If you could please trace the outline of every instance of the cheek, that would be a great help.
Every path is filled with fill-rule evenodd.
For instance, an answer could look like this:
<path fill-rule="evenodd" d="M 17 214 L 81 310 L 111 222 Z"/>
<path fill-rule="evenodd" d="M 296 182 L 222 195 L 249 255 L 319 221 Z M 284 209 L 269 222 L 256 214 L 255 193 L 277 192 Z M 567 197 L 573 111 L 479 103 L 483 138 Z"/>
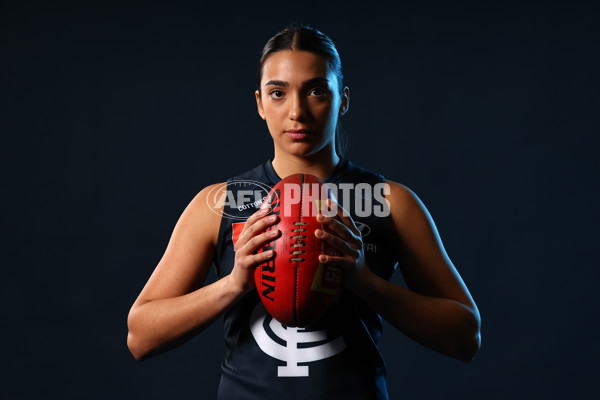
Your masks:
<path fill-rule="evenodd" d="M 266 119 L 273 119 L 278 117 L 282 112 L 282 107 L 277 107 L 277 105 L 270 102 L 265 103 L 267 104 L 263 103 L 263 108 L 265 115 Z"/>
<path fill-rule="evenodd" d="M 274 122 L 276 119 L 274 116 L 274 112 L 271 108 L 267 106 L 263 106 L 263 117 L 266 122 L 268 126 L 271 126 Z"/>
<path fill-rule="evenodd" d="M 312 109 L 312 114 L 319 117 L 319 119 L 326 119 L 330 118 L 333 113 L 332 111 L 333 109 L 333 105 L 329 102 L 321 102 L 313 104 Z"/>
<path fill-rule="evenodd" d="M 271 106 L 267 106 L 263 107 L 264 117 L 269 132 L 273 135 L 273 132 L 277 132 L 281 130 L 282 123 L 283 119 L 284 119 L 282 115 L 281 108 L 275 107 Z"/>
<path fill-rule="evenodd" d="M 332 125 L 336 124 L 338 115 L 338 111 L 334 104 L 328 103 L 319 108 L 319 112 L 320 118 L 325 125 Z"/>

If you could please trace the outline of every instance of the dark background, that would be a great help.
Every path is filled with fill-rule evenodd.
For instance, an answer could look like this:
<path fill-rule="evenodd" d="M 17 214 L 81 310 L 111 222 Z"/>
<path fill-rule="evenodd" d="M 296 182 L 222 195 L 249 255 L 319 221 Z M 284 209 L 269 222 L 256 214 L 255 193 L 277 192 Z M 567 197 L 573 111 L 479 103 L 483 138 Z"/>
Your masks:
<path fill-rule="evenodd" d="M 424 349 L 387 325 L 382 346 L 388 365 L 389 387 L 392 399 L 463 399 L 580 398 L 597 391 L 598 359 L 597 247 L 599 64 L 599 12 L 589 3 L 478 2 L 454 4 L 423 2 L 385 4 L 372 1 L 361 5 L 343 2 L 316 7 L 309 2 L 211 6 L 194 2 L 165 5 L 49 4 L 4 1 L 0 7 L 2 217 L 1 323 L 3 376 L 0 399 L 31 399 L 51 395 L 62 398 L 215 398 L 224 348 L 220 323 L 177 350 L 139 364 L 126 350 L 126 314 L 162 254 L 179 215 L 198 190 L 261 163 L 272 154 L 272 144 L 263 121 L 257 116 L 254 99 L 256 61 L 265 41 L 291 21 L 311 23 L 332 37 L 339 49 L 351 95 L 351 109 L 342 122 L 350 141 L 347 156 L 358 164 L 409 186 L 421 197 L 434 218 L 448 252 L 475 298 L 482 316 L 482 350 L 469 365 Z"/>

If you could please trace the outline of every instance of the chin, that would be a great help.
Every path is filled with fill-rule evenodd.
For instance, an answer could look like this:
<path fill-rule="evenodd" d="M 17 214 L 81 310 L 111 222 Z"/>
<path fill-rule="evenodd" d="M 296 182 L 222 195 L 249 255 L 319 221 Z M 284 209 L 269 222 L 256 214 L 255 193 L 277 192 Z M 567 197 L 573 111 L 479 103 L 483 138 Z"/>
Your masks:
<path fill-rule="evenodd" d="M 283 137 L 273 137 L 276 147 L 280 151 L 294 156 L 303 158 L 313 156 L 321 152 L 327 152 L 334 145 L 333 138 L 329 140 L 323 140 L 323 137 L 311 137 L 305 140 L 292 140 L 283 134 Z"/>
<path fill-rule="evenodd" d="M 324 145 L 320 146 L 308 145 L 301 146 L 296 145 L 290 146 L 286 149 L 286 152 L 294 156 L 302 158 L 310 157 L 318 154 L 322 152 L 328 152 L 328 146 Z"/>

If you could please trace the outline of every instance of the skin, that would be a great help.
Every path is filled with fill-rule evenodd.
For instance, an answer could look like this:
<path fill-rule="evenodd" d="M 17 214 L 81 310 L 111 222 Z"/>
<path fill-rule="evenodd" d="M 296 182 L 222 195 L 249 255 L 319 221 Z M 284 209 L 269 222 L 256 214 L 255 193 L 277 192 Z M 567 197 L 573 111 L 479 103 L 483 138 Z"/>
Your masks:
<path fill-rule="evenodd" d="M 328 233 L 318 230 L 314 234 L 340 251 L 340 257 L 322 256 L 322 262 L 340 265 L 344 270 L 344 285 L 358 294 L 378 313 L 403 333 L 429 348 L 466 362 L 472 359 L 480 347 L 480 319 L 478 310 L 464 283 L 445 251 L 431 216 L 416 195 L 403 185 L 386 180 L 390 187 L 389 200 L 392 221 L 396 232 L 396 255 L 408 289 L 389 282 L 372 273 L 365 261 L 360 233 L 353 221 L 338 205 L 338 218 L 319 216 L 319 221 L 328 228 Z M 208 209 L 206 197 L 215 184 L 202 190 L 187 207 L 177 224 L 164 255 L 131 309 L 128 320 L 129 331 L 127 343 L 135 358 L 141 360 L 170 349 L 193 337 L 217 319 L 243 295 L 254 289 L 253 272 L 254 267 L 275 255 L 267 253 L 252 254 L 257 249 L 274 238 L 260 232 L 277 221 L 259 211 L 249 218 L 238 240 L 232 273 L 212 284 L 203 286 L 216 248 L 220 216 Z M 260 90 L 255 93 L 259 115 L 265 120 L 274 143 L 273 166 L 280 177 L 302 172 L 312 174 L 324 179 L 331 173 L 339 161 L 335 151 L 334 129 L 338 118 L 347 111 L 349 103 L 349 88 L 338 88 L 335 76 L 328 68 L 326 59 L 313 53 L 295 50 L 286 50 L 272 54 L 264 64 Z M 307 130 L 305 135 L 290 134 L 289 130 Z"/>
<path fill-rule="evenodd" d="M 338 117 L 344 114 L 349 106 L 349 88 L 345 87 L 340 90 L 336 76 L 329 68 L 324 58 L 313 53 L 302 51 L 285 50 L 272 54 L 264 64 L 260 90 L 255 92 L 259 115 L 266 122 L 274 144 L 274 153 L 273 166 L 278 175 L 282 177 L 301 172 L 315 175 L 323 179 L 333 170 L 339 161 L 335 148 L 335 129 Z M 286 130 L 305 129 L 310 131 L 306 138 L 294 139 L 287 135 Z"/>

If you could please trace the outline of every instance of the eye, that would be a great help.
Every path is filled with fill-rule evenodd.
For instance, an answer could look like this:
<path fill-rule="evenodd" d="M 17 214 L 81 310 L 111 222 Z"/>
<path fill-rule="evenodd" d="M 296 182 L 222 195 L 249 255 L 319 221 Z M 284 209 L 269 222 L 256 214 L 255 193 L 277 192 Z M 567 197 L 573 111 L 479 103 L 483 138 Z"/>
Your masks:
<path fill-rule="evenodd" d="M 275 89 L 269 92 L 269 97 L 273 98 L 274 99 L 280 99 L 284 95 L 283 91 L 282 91 L 278 89 Z"/>
<path fill-rule="evenodd" d="M 310 90 L 309 94 L 313 96 L 322 97 L 326 96 L 327 92 L 325 89 L 318 87 L 319 88 L 314 88 Z"/>

